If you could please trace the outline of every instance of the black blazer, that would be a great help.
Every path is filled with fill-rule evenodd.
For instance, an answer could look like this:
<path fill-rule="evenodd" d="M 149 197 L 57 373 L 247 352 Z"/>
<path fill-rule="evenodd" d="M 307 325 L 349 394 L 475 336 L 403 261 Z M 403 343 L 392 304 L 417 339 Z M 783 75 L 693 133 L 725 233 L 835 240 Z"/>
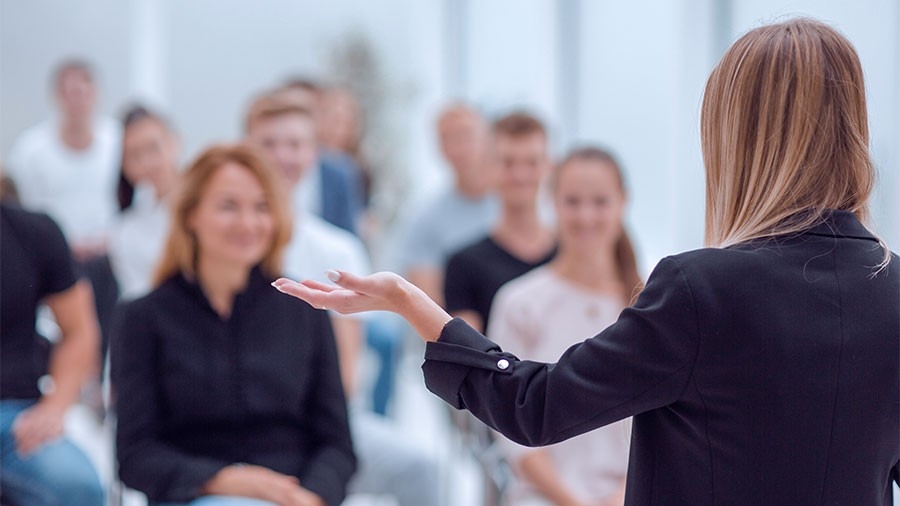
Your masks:
<path fill-rule="evenodd" d="M 634 415 L 626 505 L 742 506 L 882 506 L 891 504 L 891 482 L 900 479 L 900 264 L 895 254 L 888 268 L 873 275 L 883 253 L 876 239 L 848 212 L 837 212 L 806 233 L 722 249 L 704 249 L 666 258 L 656 268 L 635 305 L 623 311 L 618 321 L 595 337 L 569 349 L 555 365 L 518 360 L 456 319 L 447 324 L 438 342 L 428 344 L 423 367 L 428 388 L 457 408 L 464 408 L 515 441 L 529 445 L 547 445 Z"/>
<path fill-rule="evenodd" d="M 320 495 L 328 506 L 337 506 L 344 498 L 347 484 L 356 466 L 339 372 L 336 347 L 327 313 L 276 292 L 258 269 L 253 270 L 246 290 L 235 298 L 231 316 L 225 321 L 215 312 L 197 284 L 177 274 L 145 297 L 120 307 L 111 342 L 111 374 L 117 398 L 118 426 L 116 446 L 120 478 L 130 487 L 143 491 L 152 501 L 183 502 L 197 498 L 203 485 L 223 467 L 236 463 L 256 464 L 298 478 L 303 486 Z"/>

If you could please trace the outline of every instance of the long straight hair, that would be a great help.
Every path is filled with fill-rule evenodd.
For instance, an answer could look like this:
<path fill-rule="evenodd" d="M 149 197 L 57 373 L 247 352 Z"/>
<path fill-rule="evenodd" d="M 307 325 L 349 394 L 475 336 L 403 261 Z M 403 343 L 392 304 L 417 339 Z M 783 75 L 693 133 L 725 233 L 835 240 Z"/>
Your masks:
<path fill-rule="evenodd" d="M 849 210 L 863 223 L 868 225 L 870 197 L 876 177 L 870 154 L 865 89 L 860 61 L 851 43 L 835 29 L 812 19 L 801 18 L 754 29 L 734 42 L 707 80 L 701 114 L 701 141 L 706 174 L 706 242 L 709 247 L 725 247 L 759 238 L 799 233 L 823 221 L 830 210 Z M 884 242 L 884 266 L 891 255 Z"/>
<path fill-rule="evenodd" d="M 279 174 L 262 159 L 252 148 L 239 144 L 213 146 L 202 152 L 181 177 L 172 206 L 172 214 L 168 237 L 160 261 L 153 278 L 153 285 L 157 286 L 178 272 L 189 278 L 196 277 L 199 248 L 196 237 L 188 225 L 190 218 L 200 202 L 213 176 L 227 164 L 234 163 L 246 169 L 257 178 L 268 200 L 268 208 L 274 220 L 274 232 L 272 242 L 260 264 L 263 273 L 273 279 L 280 275 L 283 251 L 290 239 L 292 230 L 292 222 L 286 195 Z"/>
<path fill-rule="evenodd" d="M 636 256 L 632 242 L 623 224 L 620 235 L 616 242 L 614 249 L 615 262 L 618 276 L 623 288 L 623 298 L 629 305 L 633 304 L 643 287 L 643 282 L 640 277 L 638 270 Z M 555 191 L 562 171 L 571 163 L 577 161 L 593 162 L 611 168 L 614 172 L 623 195 L 627 194 L 624 176 L 620 165 L 613 154 L 601 148 L 588 146 L 574 149 L 557 164 L 552 174 L 550 183 Z"/>

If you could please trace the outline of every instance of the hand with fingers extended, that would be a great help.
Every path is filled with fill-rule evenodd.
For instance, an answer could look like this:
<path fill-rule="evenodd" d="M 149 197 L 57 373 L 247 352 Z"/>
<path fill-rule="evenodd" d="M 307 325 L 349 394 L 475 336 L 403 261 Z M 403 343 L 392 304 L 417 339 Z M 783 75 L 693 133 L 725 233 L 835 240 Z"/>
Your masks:
<path fill-rule="evenodd" d="M 399 275 L 391 272 L 380 272 L 364 277 L 359 277 L 345 272 L 327 271 L 328 278 L 337 286 L 309 280 L 298 282 L 283 278 L 277 280 L 272 284 L 279 291 L 303 300 L 316 308 L 332 310 L 344 314 L 382 310 L 396 313 L 405 318 L 426 341 L 437 339 L 443 327 L 451 318 L 442 308 L 419 289 Z"/>
<path fill-rule="evenodd" d="M 247 497 L 259 499 L 271 502 L 281 506 L 324 506 L 323 500 L 316 494 L 302 487 L 297 477 L 282 474 L 261 466 L 247 465 L 231 465 L 222 469 L 207 482 L 203 490 L 204 494 L 213 495 Z"/>

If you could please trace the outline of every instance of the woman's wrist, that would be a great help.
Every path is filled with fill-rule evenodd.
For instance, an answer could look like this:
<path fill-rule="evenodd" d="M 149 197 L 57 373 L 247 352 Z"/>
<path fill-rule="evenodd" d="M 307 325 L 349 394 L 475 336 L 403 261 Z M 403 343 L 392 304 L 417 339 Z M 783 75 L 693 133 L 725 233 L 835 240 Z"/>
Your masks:
<path fill-rule="evenodd" d="M 444 326 L 453 318 L 422 291 L 410 282 L 404 280 L 401 284 L 400 306 L 396 312 L 405 318 L 415 329 L 424 341 L 436 341 L 440 336 Z"/>

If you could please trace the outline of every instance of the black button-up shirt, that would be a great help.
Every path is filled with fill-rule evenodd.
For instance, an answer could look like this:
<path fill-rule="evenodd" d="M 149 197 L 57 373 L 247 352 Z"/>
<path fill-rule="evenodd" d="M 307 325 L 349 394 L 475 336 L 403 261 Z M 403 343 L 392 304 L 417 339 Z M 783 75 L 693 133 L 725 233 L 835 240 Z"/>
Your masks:
<path fill-rule="evenodd" d="M 302 486 L 320 495 L 328 505 L 340 504 L 355 466 L 334 339 L 327 314 L 275 290 L 258 269 L 252 271 L 246 290 L 235 298 L 231 316 L 224 321 L 210 305 L 199 285 L 178 274 L 147 296 L 119 308 L 112 337 L 112 376 L 118 411 L 117 453 L 120 476 L 126 485 L 142 491 L 155 501 L 187 501 L 197 496 L 203 484 L 224 466 L 235 463 L 255 464 L 298 477 Z"/>

